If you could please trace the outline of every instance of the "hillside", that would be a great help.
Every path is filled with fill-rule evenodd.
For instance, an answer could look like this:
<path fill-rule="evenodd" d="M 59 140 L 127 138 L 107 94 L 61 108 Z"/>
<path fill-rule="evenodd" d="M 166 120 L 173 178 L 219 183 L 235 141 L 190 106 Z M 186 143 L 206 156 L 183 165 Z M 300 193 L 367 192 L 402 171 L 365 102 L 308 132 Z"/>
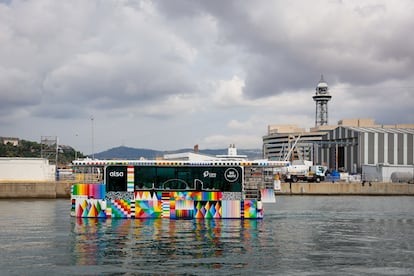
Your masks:
<path fill-rule="evenodd" d="M 0 143 L 0 157 L 21 157 L 40 158 L 42 155 L 42 145 L 39 143 L 20 139 L 18 145 L 14 145 L 9 143 Z M 69 146 L 63 145 L 59 145 L 58 152 L 58 166 L 64 166 L 72 162 L 75 156 L 82 158 L 87 157 L 82 153 Z M 48 146 L 43 145 L 43 150 L 46 150 L 50 153 L 44 154 L 49 160 L 53 164 L 55 163 L 56 153 L 55 155 L 56 143 L 48 148 Z"/>
<path fill-rule="evenodd" d="M 99 153 L 95 153 L 94 157 L 98 159 L 140 159 L 141 157 L 147 159 L 154 159 L 162 157 L 166 154 L 170 154 L 186 152 L 191 152 L 194 150 L 189 148 L 169 151 L 161 151 L 149 149 L 121 146 L 119 147 L 115 147 Z M 11 144 L 4 144 L 0 143 L 0 157 L 41 157 L 41 151 L 42 145 L 36 142 L 23 140 L 19 140 L 19 143 L 16 147 Z M 86 155 L 67 145 L 59 145 L 58 162 L 60 167 L 69 164 L 75 157 L 82 158 L 86 157 Z M 238 149 L 238 154 L 245 155 L 251 160 L 261 158 L 262 154 L 260 149 Z M 225 149 L 202 149 L 198 152 L 202 154 L 214 156 L 227 154 L 227 148 Z M 54 156 L 48 156 L 52 157 L 51 161 L 53 164 Z"/>
<path fill-rule="evenodd" d="M 95 158 L 100 159 L 138 159 L 142 157 L 148 159 L 154 159 L 158 157 L 162 157 L 164 153 L 161 151 L 153 150 L 149 149 L 135 148 L 134 148 L 122 146 L 118 147 L 112 148 L 111 149 L 98 153 L 94 154 Z"/>
<path fill-rule="evenodd" d="M 95 158 L 100 159 L 137 159 L 141 158 L 150 159 L 154 159 L 158 157 L 163 157 L 164 154 L 169 154 L 187 152 L 192 152 L 192 149 L 182 149 L 171 151 L 160 151 L 148 149 L 135 148 L 120 146 L 95 154 Z M 260 149 L 238 149 L 238 154 L 247 155 L 248 159 L 260 159 L 262 154 Z M 227 149 L 206 149 L 198 151 L 202 154 L 211 155 L 213 156 L 227 154 Z"/>

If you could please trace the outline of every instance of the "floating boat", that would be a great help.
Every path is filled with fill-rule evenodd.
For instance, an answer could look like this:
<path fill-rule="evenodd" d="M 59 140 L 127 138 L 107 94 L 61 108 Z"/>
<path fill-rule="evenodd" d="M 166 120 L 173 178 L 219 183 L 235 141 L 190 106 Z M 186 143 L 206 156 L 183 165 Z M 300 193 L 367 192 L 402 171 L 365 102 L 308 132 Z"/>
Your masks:
<path fill-rule="evenodd" d="M 76 217 L 99 218 L 136 218 L 203 219 L 223 219 L 227 218 L 236 219 L 262 219 L 264 212 L 263 203 L 276 201 L 274 192 L 278 185 L 278 172 L 281 167 L 287 166 L 289 162 L 260 160 L 254 161 L 231 161 L 227 160 L 207 161 L 178 161 L 156 160 L 78 160 L 73 162 L 73 169 L 79 179 L 87 183 L 73 184 L 71 190 L 71 215 Z"/>

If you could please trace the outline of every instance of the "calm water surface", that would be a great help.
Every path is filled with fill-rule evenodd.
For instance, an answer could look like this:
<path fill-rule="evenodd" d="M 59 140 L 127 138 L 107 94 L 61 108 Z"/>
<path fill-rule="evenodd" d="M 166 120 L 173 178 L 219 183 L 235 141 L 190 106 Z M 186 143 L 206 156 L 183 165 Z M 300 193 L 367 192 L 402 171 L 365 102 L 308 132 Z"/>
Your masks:
<path fill-rule="evenodd" d="M 414 275 L 414 197 L 350 197 L 286 196 L 277 198 L 277 204 L 265 204 L 265 218 L 261 220 L 182 220 L 172 221 L 165 219 L 137 220 L 117 220 L 77 219 L 69 216 L 70 200 L 0 200 L 0 275 L 107 275 L 111 274 L 124 275 L 156 274 L 217 275 L 408 275 Z"/>

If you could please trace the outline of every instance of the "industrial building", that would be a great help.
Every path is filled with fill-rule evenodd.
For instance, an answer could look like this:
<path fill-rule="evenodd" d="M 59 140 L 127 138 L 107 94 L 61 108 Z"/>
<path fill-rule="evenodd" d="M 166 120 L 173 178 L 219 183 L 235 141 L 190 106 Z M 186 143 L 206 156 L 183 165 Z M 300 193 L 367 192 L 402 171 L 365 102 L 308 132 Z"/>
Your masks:
<path fill-rule="evenodd" d="M 361 172 L 362 165 L 375 165 L 379 164 L 402 165 L 402 166 L 413 165 L 414 147 L 414 125 L 375 125 L 373 119 L 360 120 L 356 119 L 354 120 L 343 120 L 338 123 L 338 127 L 329 131 L 321 137 L 323 142 L 320 146 L 318 153 L 322 162 L 326 163 L 329 168 L 343 168 L 343 170 L 353 173 Z"/>
<path fill-rule="evenodd" d="M 322 141 L 322 136 L 328 133 L 321 130 L 329 129 L 329 127 L 324 127 L 320 129 L 313 129 L 308 131 L 295 125 L 268 125 L 268 134 L 263 137 L 263 150 L 264 158 L 271 160 L 286 160 L 286 161 L 295 159 L 312 160 L 317 164 L 320 159 L 315 154 L 315 144 Z"/>
<path fill-rule="evenodd" d="M 413 165 L 414 155 L 414 124 L 398 125 L 375 125 L 373 119 L 349 119 L 339 121 L 337 126 L 313 128 L 309 131 L 296 127 L 290 126 L 286 127 L 282 126 L 268 126 L 268 135 L 263 137 L 263 149 L 264 157 L 273 160 L 287 160 L 300 159 L 313 161 L 316 164 L 326 165 L 330 168 L 338 169 L 352 173 L 361 172 L 362 165 L 375 165 L 379 164 L 402 165 L 402 166 Z"/>
<path fill-rule="evenodd" d="M 56 165 L 50 165 L 48 159 L 38 158 L 30 158 L 8 157 L 0 157 L 0 180 L 3 181 L 55 181 L 55 175 Z"/>
<path fill-rule="evenodd" d="M 198 145 L 194 145 L 194 151 L 192 152 L 188 152 L 169 154 L 165 154 L 163 158 L 165 160 L 178 160 L 195 161 L 218 160 L 239 160 L 237 161 L 247 160 L 247 155 L 241 155 L 237 153 L 237 149 L 235 145 L 236 144 L 231 144 L 228 148 L 227 155 L 219 155 L 213 156 L 204 154 L 200 154 Z"/>
<path fill-rule="evenodd" d="M 327 84 L 322 77 L 316 88 L 314 99 L 316 103 L 316 110 L 315 127 L 308 130 L 292 125 L 269 125 L 267 135 L 263 136 L 263 156 L 271 160 L 292 160 L 299 159 L 312 161 L 316 164 L 325 165 L 329 168 L 352 173 L 362 173 L 363 165 L 407 166 L 412 168 L 414 163 L 414 124 L 379 125 L 375 123 L 374 119 L 346 119 L 339 121 L 337 125 L 328 125 L 328 110 L 327 103 L 331 98 Z"/>

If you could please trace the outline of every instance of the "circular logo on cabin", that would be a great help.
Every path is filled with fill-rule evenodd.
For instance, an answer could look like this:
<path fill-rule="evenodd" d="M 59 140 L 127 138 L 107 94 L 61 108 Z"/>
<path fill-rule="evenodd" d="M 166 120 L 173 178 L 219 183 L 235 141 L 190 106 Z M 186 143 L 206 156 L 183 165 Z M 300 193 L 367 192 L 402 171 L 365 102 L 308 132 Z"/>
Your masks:
<path fill-rule="evenodd" d="M 224 175 L 225 179 L 229 182 L 234 182 L 238 180 L 239 175 L 238 171 L 234 168 L 229 168 L 225 171 Z"/>

